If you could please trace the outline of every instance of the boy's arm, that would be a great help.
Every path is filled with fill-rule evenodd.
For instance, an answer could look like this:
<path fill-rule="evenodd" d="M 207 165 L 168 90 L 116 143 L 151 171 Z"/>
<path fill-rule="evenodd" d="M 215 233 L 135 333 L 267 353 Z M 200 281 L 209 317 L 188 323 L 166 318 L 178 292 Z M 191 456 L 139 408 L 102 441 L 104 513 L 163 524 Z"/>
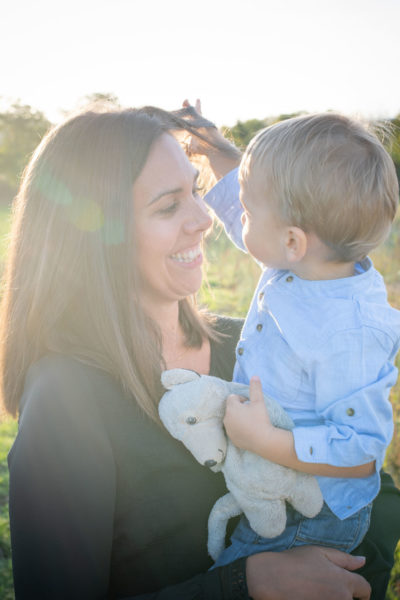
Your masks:
<path fill-rule="evenodd" d="M 224 177 L 205 195 L 204 200 L 213 210 L 219 219 L 223 224 L 226 232 L 229 237 L 241 250 L 247 251 L 242 240 L 242 226 L 241 217 L 243 213 L 243 209 L 239 199 L 240 188 L 238 178 L 238 169 L 234 169 Z"/>
<path fill-rule="evenodd" d="M 397 370 L 393 363 L 395 348 L 391 336 L 377 328 L 362 327 L 337 332 L 328 339 L 316 350 L 307 370 L 315 392 L 315 410 L 322 424 L 314 426 L 297 426 L 290 432 L 280 430 L 270 424 L 269 418 L 262 414 L 261 401 L 257 410 L 248 410 L 252 404 L 227 403 L 227 432 L 235 444 L 253 451 L 277 463 L 314 474 L 331 476 L 366 476 L 364 469 L 368 470 L 374 463 L 377 471 L 382 467 L 386 449 L 390 442 L 393 434 L 392 408 L 389 398 L 390 389 L 397 381 Z M 344 472 L 337 475 L 333 468 L 345 468 Z"/>
<path fill-rule="evenodd" d="M 238 395 L 230 395 L 227 400 L 224 423 L 227 433 L 236 446 L 253 452 L 275 463 L 300 471 L 315 475 L 333 477 L 346 477 L 350 478 L 371 476 L 375 471 L 375 461 L 373 460 L 364 464 L 346 467 L 335 466 L 331 464 L 305 461 L 299 460 L 296 452 L 293 432 L 273 426 L 265 406 L 261 384 L 257 377 L 253 377 L 250 382 L 250 400 L 245 402 Z M 306 428 L 308 432 L 310 428 Z"/>
<path fill-rule="evenodd" d="M 310 372 L 316 395 L 316 411 L 323 423 L 315 427 L 295 427 L 293 432 L 296 455 L 300 460 L 310 463 L 328 463 L 332 465 L 355 466 L 375 460 L 377 472 L 381 469 L 386 451 L 393 434 L 393 412 L 389 397 L 391 388 L 395 385 L 397 378 L 397 370 L 393 363 L 395 350 L 392 337 L 377 328 L 363 326 L 345 331 L 339 331 L 328 340 Z"/>

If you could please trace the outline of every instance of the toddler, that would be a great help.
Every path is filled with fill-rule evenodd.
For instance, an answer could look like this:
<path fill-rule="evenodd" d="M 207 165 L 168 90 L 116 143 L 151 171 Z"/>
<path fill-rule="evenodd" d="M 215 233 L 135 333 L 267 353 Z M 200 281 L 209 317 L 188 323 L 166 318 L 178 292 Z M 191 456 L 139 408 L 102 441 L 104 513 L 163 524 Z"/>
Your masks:
<path fill-rule="evenodd" d="M 216 185 L 206 198 L 237 245 L 246 249 L 264 267 L 244 325 L 237 351 L 234 380 L 251 385 L 251 402 L 242 403 L 239 397 L 228 398 L 224 424 L 228 434 L 236 445 L 254 452 L 274 462 L 316 475 L 324 498 L 323 510 L 313 519 L 306 519 L 287 504 L 287 528 L 278 538 L 264 539 L 254 534 L 244 516 L 233 534 L 232 543 L 217 560 L 216 567 L 263 550 L 282 550 L 296 545 L 315 544 L 330 546 L 349 552 L 359 545 L 368 528 L 371 504 L 379 489 L 379 472 L 393 432 L 392 414 L 389 393 L 397 378 L 394 360 L 400 344 L 400 312 L 389 306 L 383 280 L 366 255 L 387 237 L 396 212 L 399 190 L 394 164 L 377 137 L 358 122 L 337 114 L 327 113 L 293 118 L 268 127 L 253 139 L 244 155 L 239 169 L 240 203 L 237 198 L 237 174 L 233 171 Z M 260 392 L 260 384 L 255 375 L 259 376 L 264 392 L 277 400 L 293 419 L 295 426 L 291 432 L 271 426 Z"/>

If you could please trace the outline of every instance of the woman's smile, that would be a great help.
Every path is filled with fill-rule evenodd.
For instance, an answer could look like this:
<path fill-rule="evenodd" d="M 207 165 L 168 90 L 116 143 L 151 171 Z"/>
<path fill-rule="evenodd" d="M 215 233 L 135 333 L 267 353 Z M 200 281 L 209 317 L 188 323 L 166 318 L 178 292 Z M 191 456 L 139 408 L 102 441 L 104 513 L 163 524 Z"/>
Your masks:
<path fill-rule="evenodd" d="M 170 256 L 171 259 L 180 263 L 183 263 L 185 266 L 194 267 L 201 265 L 203 261 L 202 244 L 200 243 L 197 245 L 178 252 Z"/>

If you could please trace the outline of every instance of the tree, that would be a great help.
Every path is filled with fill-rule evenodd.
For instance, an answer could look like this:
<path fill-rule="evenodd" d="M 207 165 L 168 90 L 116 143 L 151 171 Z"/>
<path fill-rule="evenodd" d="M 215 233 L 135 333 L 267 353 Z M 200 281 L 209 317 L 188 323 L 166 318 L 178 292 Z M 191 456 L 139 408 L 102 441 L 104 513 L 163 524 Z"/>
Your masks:
<path fill-rule="evenodd" d="M 0 113 L 0 187 L 1 195 L 7 195 L 9 189 L 10 200 L 18 188 L 21 175 L 31 155 L 39 143 L 44 134 L 49 128 L 51 124 L 42 112 L 36 110 L 29 106 L 16 101 L 5 111 Z"/>
<path fill-rule="evenodd" d="M 244 122 L 239 120 L 238 120 L 234 126 L 230 128 L 223 126 L 223 134 L 229 138 L 230 137 L 237 147 L 243 150 L 245 149 L 249 142 L 254 136 L 257 132 L 267 126 L 266 124 L 266 120 L 251 119 Z"/>
<path fill-rule="evenodd" d="M 79 103 L 80 106 L 85 106 L 91 104 L 110 104 L 114 106 L 121 106 L 118 98 L 115 94 L 111 93 L 103 92 L 95 92 L 87 95 L 83 97 Z"/>
<path fill-rule="evenodd" d="M 262 120 L 258 119 L 251 119 L 243 122 L 243 121 L 238 120 L 234 126 L 230 128 L 223 126 L 223 132 L 227 137 L 231 137 L 236 146 L 244 150 L 250 141 L 256 134 L 259 131 L 264 128 L 277 122 L 301 115 L 301 112 L 298 112 L 290 114 L 282 114 L 277 117 L 270 117 Z"/>
<path fill-rule="evenodd" d="M 400 181 L 400 113 L 396 117 L 391 120 L 392 138 L 389 150 L 396 167 L 397 174 Z"/>

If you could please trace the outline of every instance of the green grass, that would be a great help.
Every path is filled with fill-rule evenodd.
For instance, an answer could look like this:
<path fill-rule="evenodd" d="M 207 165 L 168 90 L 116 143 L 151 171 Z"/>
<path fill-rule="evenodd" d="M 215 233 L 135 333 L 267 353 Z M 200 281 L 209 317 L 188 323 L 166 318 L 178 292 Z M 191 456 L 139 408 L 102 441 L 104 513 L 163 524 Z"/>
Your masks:
<path fill-rule="evenodd" d="M 10 222 L 11 216 L 10 211 L 8 208 L 0 206 L 0 262 L 3 262 L 6 254 L 8 235 L 10 227 Z"/>
<path fill-rule="evenodd" d="M 16 434 L 17 428 L 17 424 L 15 420 L 4 419 L 0 421 L 0 598 L 3 600 L 14 600 L 11 562 L 10 535 L 9 529 L 8 508 L 8 478 L 7 455 Z M 10 226 L 10 212 L 8 208 L 0 207 L 0 269 L 5 257 L 7 246 L 7 238 Z"/>
<path fill-rule="evenodd" d="M 9 530 L 8 509 L 8 481 L 7 454 L 11 446 L 17 430 L 17 425 L 16 421 L 10 420 L 3 420 L 0 424 L 0 598 L 3 600 L 12 600 L 14 599 L 11 563 L 10 534 Z"/>
<path fill-rule="evenodd" d="M 199 296 L 200 303 L 212 312 L 216 312 L 233 316 L 241 317 L 245 316 L 260 274 L 260 268 L 249 256 L 235 247 L 227 238 L 222 228 L 218 227 L 207 239 L 206 252 L 206 278 Z"/>

